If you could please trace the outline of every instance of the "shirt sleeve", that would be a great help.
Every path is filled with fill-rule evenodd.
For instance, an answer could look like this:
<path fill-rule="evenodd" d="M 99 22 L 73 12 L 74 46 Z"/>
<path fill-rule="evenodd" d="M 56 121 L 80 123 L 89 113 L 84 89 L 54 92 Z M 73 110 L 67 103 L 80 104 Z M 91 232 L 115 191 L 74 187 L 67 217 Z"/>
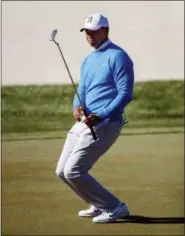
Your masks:
<path fill-rule="evenodd" d="M 82 105 L 85 105 L 85 82 L 83 74 L 84 61 L 81 66 L 80 73 L 80 79 L 77 89 L 77 91 L 79 95 L 80 99 L 82 103 Z M 75 111 L 76 107 L 79 106 L 80 106 L 80 102 L 78 97 L 77 94 L 75 94 L 73 102 L 73 111 Z"/>
<path fill-rule="evenodd" d="M 102 110 L 101 114 L 99 114 L 100 118 L 104 119 L 109 117 L 111 114 L 115 112 L 121 108 L 123 108 L 132 100 L 133 88 L 134 75 L 133 68 L 133 64 L 131 60 L 124 52 L 119 52 L 121 53 L 117 54 L 112 65 L 112 70 L 113 76 L 117 90 L 117 95 L 108 106 L 103 109 Z"/>

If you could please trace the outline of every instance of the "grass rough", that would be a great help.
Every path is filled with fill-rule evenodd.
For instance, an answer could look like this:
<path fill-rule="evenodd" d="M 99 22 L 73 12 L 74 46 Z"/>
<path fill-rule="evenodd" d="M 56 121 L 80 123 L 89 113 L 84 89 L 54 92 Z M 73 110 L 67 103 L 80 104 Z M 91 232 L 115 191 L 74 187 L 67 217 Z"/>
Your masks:
<path fill-rule="evenodd" d="M 18 133 L 26 132 L 45 131 L 68 130 L 73 123 L 72 110 L 72 105 L 74 94 L 74 88 L 70 85 L 42 85 L 40 86 L 32 85 L 26 86 L 3 86 L 1 90 L 2 98 L 2 132 L 3 134 L 15 132 Z M 184 80 L 170 80 L 168 81 L 159 81 L 139 82 L 135 83 L 134 94 L 133 101 L 128 106 L 125 113 L 125 117 L 129 120 L 128 128 L 139 127 L 156 127 L 163 126 L 170 127 L 168 126 L 179 127 L 184 125 Z"/>

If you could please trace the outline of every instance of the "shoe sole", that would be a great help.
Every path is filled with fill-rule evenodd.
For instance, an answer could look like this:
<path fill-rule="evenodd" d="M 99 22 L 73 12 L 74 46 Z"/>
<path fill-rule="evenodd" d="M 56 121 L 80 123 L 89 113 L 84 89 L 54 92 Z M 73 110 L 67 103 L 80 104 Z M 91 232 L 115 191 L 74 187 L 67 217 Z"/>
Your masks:
<path fill-rule="evenodd" d="M 93 215 L 95 216 L 90 215 L 86 216 L 88 215 L 84 216 L 85 215 L 81 216 L 83 215 L 78 215 L 79 217 L 86 218 L 93 218 L 99 215 Z"/>

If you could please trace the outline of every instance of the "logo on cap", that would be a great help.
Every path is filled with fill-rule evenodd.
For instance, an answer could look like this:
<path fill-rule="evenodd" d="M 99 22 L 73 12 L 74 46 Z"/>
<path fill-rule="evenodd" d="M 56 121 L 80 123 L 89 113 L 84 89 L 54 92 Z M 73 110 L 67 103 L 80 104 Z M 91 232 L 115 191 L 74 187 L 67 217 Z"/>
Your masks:
<path fill-rule="evenodd" d="M 92 16 L 88 18 L 87 23 L 91 23 L 93 18 Z"/>

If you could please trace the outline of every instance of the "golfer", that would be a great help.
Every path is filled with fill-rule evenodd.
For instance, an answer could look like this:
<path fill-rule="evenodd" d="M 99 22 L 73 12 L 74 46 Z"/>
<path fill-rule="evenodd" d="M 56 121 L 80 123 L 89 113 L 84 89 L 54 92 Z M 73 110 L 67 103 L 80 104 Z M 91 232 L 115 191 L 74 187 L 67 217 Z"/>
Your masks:
<path fill-rule="evenodd" d="M 77 89 L 82 103 L 81 105 L 75 94 L 73 106 L 75 123 L 68 133 L 63 149 L 56 168 L 56 174 L 77 194 L 89 205 L 89 209 L 80 211 L 78 215 L 82 217 L 92 217 L 93 223 L 103 223 L 115 221 L 120 218 L 129 216 L 129 211 L 125 203 L 120 200 L 107 189 L 102 186 L 96 179 L 89 174 L 89 171 L 98 160 L 114 143 L 119 136 L 122 128 L 124 124 L 124 120 L 123 116 L 125 108 L 132 99 L 133 92 L 134 76 L 133 62 L 124 50 L 109 40 L 109 23 L 106 17 L 98 13 L 88 16 L 83 27 L 80 31 L 84 31 L 87 41 L 94 49 L 84 60 L 81 66 L 81 72 L 79 84 Z M 89 128 L 93 127 L 97 137 L 95 141 Z M 82 120 L 83 111 L 83 107 L 89 116 Z"/>

